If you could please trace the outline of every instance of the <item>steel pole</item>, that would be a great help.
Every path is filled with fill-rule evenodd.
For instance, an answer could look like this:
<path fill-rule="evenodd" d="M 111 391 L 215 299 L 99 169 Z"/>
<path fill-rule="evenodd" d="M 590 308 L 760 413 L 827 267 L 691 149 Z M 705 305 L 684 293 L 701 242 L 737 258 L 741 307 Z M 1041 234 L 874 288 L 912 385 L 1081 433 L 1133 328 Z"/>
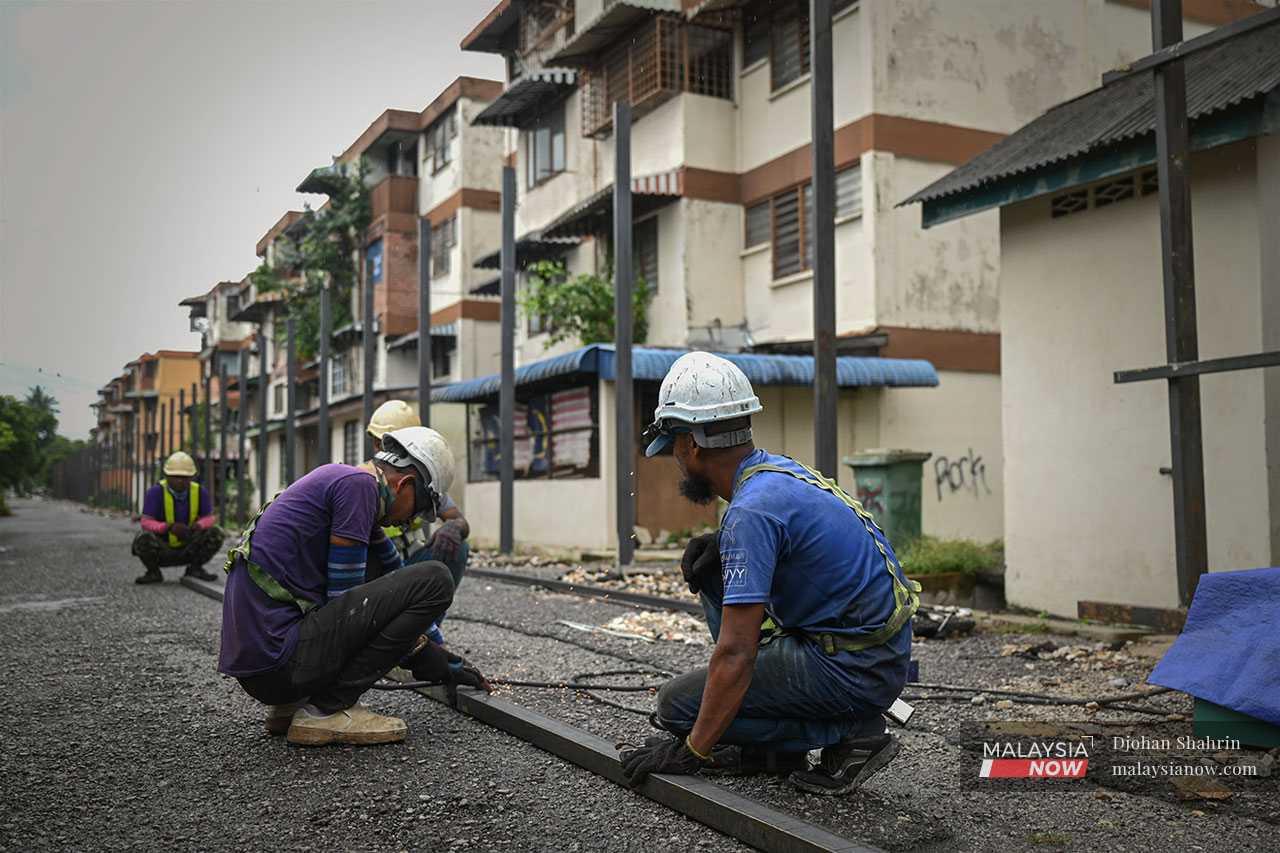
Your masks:
<path fill-rule="evenodd" d="M 329 406 L 329 387 L 331 379 L 331 342 L 332 328 L 331 289 L 327 274 L 321 286 L 320 301 L 319 360 L 318 440 L 318 454 L 321 465 L 331 463 L 331 440 Z"/>
<path fill-rule="evenodd" d="M 168 420 L 168 401 L 160 403 L 159 407 L 158 440 L 158 453 L 156 459 L 157 467 L 161 473 L 157 476 L 162 476 L 163 465 L 168 453 L 168 442 L 165 430 L 165 427 Z"/>
<path fill-rule="evenodd" d="M 835 329 L 834 160 L 832 19 L 831 0 L 810 0 L 811 51 L 812 179 L 813 210 L 810 225 L 813 233 L 814 429 L 814 465 L 826 476 L 835 479 L 838 473 L 837 414 L 838 390 L 836 376 Z"/>
<path fill-rule="evenodd" d="M 294 316 L 290 314 L 286 321 L 286 336 L 287 340 L 286 359 L 286 404 L 284 477 L 285 483 L 281 486 L 291 484 L 295 478 L 296 442 L 296 393 L 297 371 L 296 336 L 296 324 Z"/>
<path fill-rule="evenodd" d="M 362 324 L 363 362 L 363 389 L 362 405 L 363 427 L 367 427 L 371 420 L 374 408 L 374 380 L 376 361 L 375 345 L 376 339 L 374 312 L 374 287 L 367 274 L 366 265 L 362 256 L 360 266 L 360 276 L 363 298 Z M 372 438 L 366 429 L 362 428 L 361 433 L 363 437 L 363 459 L 372 458 Z"/>
<path fill-rule="evenodd" d="M 203 413 L 203 435 L 204 453 L 205 487 L 210 490 L 211 503 L 215 494 L 215 479 L 212 455 L 212 425 L 211 370 L 203 374 L 204 406 Z"/>
<path fill-rule="evenodd" d="M 179 391 L 177 423 L 178 437 L 176 448 L 182 450 L 185 446 L 185 422 L 187 415 L 185 389 L 181 388 L 180 387 Z"/>
<path fill-rule="evenodd" d="M 431 280 L 430 261 L 432 230 L 430 220 L 422 216 L 419 220 L 418 271 L 419 301 L 418 312 L 419 339 L 418 344 L 418 392 L 421 422 L 425 426 L 430 426 L 430 396 L 432 377 L 431 303 L 430 284 Z"/>
<path fill-rule="evenodd" d="M 227 473 L 228 437 L 227 433 L 228 421 L 227 371 L 225 362 L 219 364 L 219 450 L 217 472 L 215 476 L 215 491 L 219 521 L 224 521 L 227 512 L 226 497 Z"/>
<path fill-rule="evenodd" d="M 1167 359 L 1171 363 L 1198 361 L 1198 346 L 1190 184 L 1190 158 L 1184 62 L 1173 62 L 1154 69 L 1157 156 Z M 1174 506 L 1175 548 L 1179 596 L 1183 606 L 1189 605 L 1200 577 L 1208 570 L 1200 392 L 1199 375 L 1188 375 L 1169 378 L 1168 395 Z M 1151 7 L 1153 48 L 1158 51 L 1183 40 L 1182 0 L 1154 0 Z"/>
<path fill-rule="evenodd" d="M 188 434 L 191 440 L 191 454 L 194 458 L 199 456 L 200 449 L 198 438 L 197 404 L 198 398 L 198 383 L 192 382 L 190 390 L 190 407 L 188 411 Z"/>
<path fill-rule="evenodd" d="M 615 507 L 619 571 L 624 572 L 632 565 L 634 554 L 635 501 L 634 488 L 635 447 L 634 437 L 634 388 L 632 380 L 633 301 L 632 208 L 631 183 L 631 110 L 628 102 L 619 100 L 614 106 L 615 169 L 613 187 L 613 223 L 615 306 Z"/>
<path fill-rule="evenodd" d="M 258 338 L 259 353 L 258 396 L 258 422 L 259 429 L 257 445 L 258 449 L 257 470 L 258 477 L 259 507 L 267 503 L 267 490 L 266 479 L 267 473 L 268 439 L 267 425 L 268 417 L 268 366 L 267 337 L 259 325 Z"/>
<path fill-rule="evenodd" d="M 237 378 L 238 399 L 237 406 L 237 518 L 242 524 L 247 518 L 248 494 L 245 485 L 245 477 L 247 473 L 246 456 L 247 432 L 247 402 L 246 383 L 249 367 L 249 349 L 240 349 L 239 374 Z"/>
<path fill-rule="evenodd" d="M 501 329 L 500 440 L 500 549 L 502 553 L 511 553 L 513 549 L 514 529 L 514 423 L 515 401 L 514 356 L 515 295 L 515 262 L 514 212 L 516 188 L 515 169 L 511 166 L 504 166 L 502 174 L 501 206 Z"/>

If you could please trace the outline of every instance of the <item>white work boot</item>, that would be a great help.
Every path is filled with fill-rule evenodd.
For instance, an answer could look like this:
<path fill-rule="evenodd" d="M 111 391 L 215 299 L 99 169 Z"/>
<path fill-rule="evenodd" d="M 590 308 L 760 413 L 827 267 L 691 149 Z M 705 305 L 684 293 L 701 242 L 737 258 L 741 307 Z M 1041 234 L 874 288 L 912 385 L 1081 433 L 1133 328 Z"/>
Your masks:
<path fill-rule="evenodd" d="M 298 702 L 278 705 L 268 705 L 265 721 L 265 726 L 268 733 L 273 736 L 285 735 L 290 727 L 295 712 L 305 704 L 306 698 Z"/>
<path fill-rule="evenodd" d="M 315 746 L 334 744 L 365 745 L 398 742 L 404 740 L 407 734 L 407 727 L 403 720 L 393 717 L 376 714 L 361 703 L 326 716 L 309 704 L 301 707 L 294 713 L 287 735 L 288 742 L 298 745 Z"/>

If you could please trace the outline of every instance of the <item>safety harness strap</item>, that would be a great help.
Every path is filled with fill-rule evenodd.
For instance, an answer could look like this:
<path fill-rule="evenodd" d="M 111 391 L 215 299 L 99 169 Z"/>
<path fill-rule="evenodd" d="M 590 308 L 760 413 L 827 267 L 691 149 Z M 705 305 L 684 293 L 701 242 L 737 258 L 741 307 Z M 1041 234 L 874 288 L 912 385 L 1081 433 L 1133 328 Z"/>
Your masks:
<path fill-rule="evenodd" d="M 223 569 L 225 573 L 230 574 L 238 558 L 242 561 L 251 580 L 270 598 L 281 603 L 295 605 L 305 614 L 315 607 L 316 603 L 296 595 L 290 591 L 258 564 L 250 559 L 251 539 L 257 523 L 275 498 L 265 503 L 251 520 L 241 536 L 239 543 L 229 551 Z"/>
<path fill-rule="evenodd" d="M 761 463 L 745 468 L 736 484 L 735 490 L 757 473 L 770 472 L 786 474 L 828 492 L 838 498 L 855 513 L 877 546 L 892 581 L 895 607 L 888 621 L 880 628 L 870 634 L 854 637 L 829 632 L 805 633 L 817 642 L 826 654 L 833 655 L 840 651 L 859 651 L 886 643 L 896 635 L 918 609 L 921 584 L 907 578 L 905 585 L 894 568 L 894 561 L 875 532 L 883 533 L 867 511 L 832 480 L 800 462 L 791 459 L 804 473 L 770 463 Z"/>
<path fill-rule="evenodd" d="M 160 483 L 162 487 L 163 503 L 166 524 L 172 526 L 176 519 L 176 510 L 174 497 L 168 487 L 167 479 L 162 479 Z M 189 515 L 188 525 L 193 526 L 198 518 L 199 492 L 199 484 L 193 481 L 189 485 L 188 515 Z M 168 543 L 171 548 L 181 548 L 184 543 L 176 536 L 171 531 L 168 535 Z"/>

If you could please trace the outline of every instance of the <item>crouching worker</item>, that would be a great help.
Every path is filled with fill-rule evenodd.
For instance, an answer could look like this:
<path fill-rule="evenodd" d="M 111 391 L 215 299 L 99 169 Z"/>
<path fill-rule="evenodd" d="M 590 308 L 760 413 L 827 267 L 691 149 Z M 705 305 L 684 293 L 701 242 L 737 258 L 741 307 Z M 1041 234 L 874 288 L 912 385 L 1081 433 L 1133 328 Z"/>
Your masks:
<path fill-rule="evenodd" d="M 423 636 L 452 602 L 453 583 L 447 568 L 437 561 L 402 567 L 393 545 L 381 532 L 382 525 L 403 524 L 420 515 L 432 520 L 453 476 L 454 459 L 444 439 L 433 430 L 418 426 L 389 433 L 374 460 L 374 474 L 343 464 L 326 464 L 299 479 L 262 509 L 228 557 L 219 672 L 236 677 L 249 695 L 268 706 L 266 729 L 300 745 L 388 743 L 405 739 L 407 728 L 401 719 L 376 714 L 357 702 L 361 695 L 398 663 L 411 670 L 415 679 L 489 689 L 481 673 Z M 389 573 L 366 584 L 364 572 L 369 553 L 378 553 Z"/>
<path fill-rule="evenodd" d="M 160 567 L 186 566 L 186 576 L 208 581 L 214 580 L 216 576 L 202 567 L 221 549 L 224 533 L 216 526 L 210 494 L 193 479 L 197 473 L 194 461 L 186 452 L 178 451 L 168 457 L 163 466 L 164 479 L 149 488 L 145 495 L 140 525 L 142 529 L 133 541 L 132 552 L 144 565 L 145 573 L 136 579 L 137 584 L 159 583 L 163 580 Z"/>
<path fill-rule="evenodd" d="M 623 750 L 621 760 L 628 779 L 637 785 L 649 774 L 788 772 L 795 786 L 820 795 L 853 791 L 898 754 L 898 740 L 887 732 L 882 714 L 898 697 L 906 681 L 911 639 L 910 617 L 918 605 L 918 587 L 906 579 L 888 540 L 861 506 L 834 483 L 797 461 L 754 448 L 750 417 L 763 409 L 743 372 L 727 360 L 696 351 L 677 359 L 661 385 L 647 456 L 670 449 L 682 473 L 681 494 L 698 504 L 720 497 L 730 502 L 718 532 L 692 540 L 681 563 L 687 582 L 700 596 L 715 646 L 708 666 L 676 677 L 660 689 L 655 723 L 672 734 L 648 739 L 643 747 Z M 810 769 L 805 753 L 821 749 L 821 763 Z"/>

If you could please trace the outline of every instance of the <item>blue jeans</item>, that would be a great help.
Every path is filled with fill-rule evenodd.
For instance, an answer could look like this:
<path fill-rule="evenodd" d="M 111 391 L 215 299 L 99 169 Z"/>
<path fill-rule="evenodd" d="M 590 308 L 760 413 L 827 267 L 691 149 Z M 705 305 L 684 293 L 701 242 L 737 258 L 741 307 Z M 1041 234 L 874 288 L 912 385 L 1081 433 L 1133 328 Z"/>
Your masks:
<path fill-rule="evenodd" d="M 910 622 L 888 643 L 857 652 L 842 652 L 830 657 L 808 638 L 792 634 L 777 636 L 759 648 L 752 678 L 737 715 L 720 737 L 721 743 L 797 752 L 832 745 L 847 737 L 863 737 L 881 734 L 886 730 L 882 713 L 896 699 L 905 684 L 911 637 Z M 688 734 L 697 718 L 709 670 L 703 667 L 673 678 L 659 690 L 657 720 L 672 733 Z M 702 591 L 701 600 L 712 638 L 718 640 L 722 614 L 722 591 Z"/>

